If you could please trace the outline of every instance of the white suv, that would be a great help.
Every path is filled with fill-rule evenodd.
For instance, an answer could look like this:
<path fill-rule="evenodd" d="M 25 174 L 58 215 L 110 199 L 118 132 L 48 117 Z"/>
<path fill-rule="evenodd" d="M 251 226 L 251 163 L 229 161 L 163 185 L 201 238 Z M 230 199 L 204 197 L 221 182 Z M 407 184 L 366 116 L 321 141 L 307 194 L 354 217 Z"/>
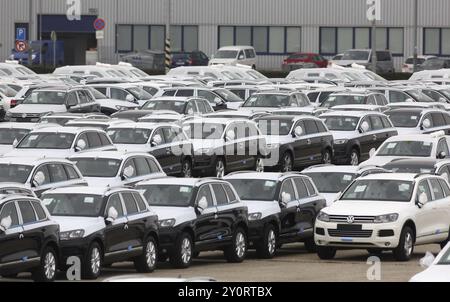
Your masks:
<path fill-rule="evenodd" d="M 449 241 L 450 219 L 450 190 L 448 182 L 443 177 L 421 174 L 373 174 L 356 180 L 349 186 L 335 203 L 329 207 L 322 210 L 318 215 L 315 226 L 315 241 L 318 247 L 317 252 L 321 259 L 333 259 L 337 249 L 366 249 L 371 253 L 378 254 L 385 250 L 392 250 L 397 261 L 408 261 L 413 253 L 414 245 L 439 244 L 443 247 Z"/>
<path fill-rule="evenodd" d="M 256 69 L 256 63 L 257 59 L 256 56 L 256 52 L 254 48 L 250 46 L 229 46 L 220 48 L 211 60 L 210 59 L 209 65 L 237 65 L 237 64 L 250 66 L 254 69 Z"/>

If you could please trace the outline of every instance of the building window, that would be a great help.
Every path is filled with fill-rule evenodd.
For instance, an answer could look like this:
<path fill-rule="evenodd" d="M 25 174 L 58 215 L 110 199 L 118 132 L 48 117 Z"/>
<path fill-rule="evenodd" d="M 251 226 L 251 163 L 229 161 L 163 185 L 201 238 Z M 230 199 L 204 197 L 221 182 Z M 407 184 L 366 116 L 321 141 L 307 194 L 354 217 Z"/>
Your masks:
<path fill-rule="evenodd" d="M 301 51 L 301 27 L 296 27 L 274 26 L 273 27 L 261 26 L 218 26 L 218 33 L 219 37 L 218 41 L 219 47 L 238 45 L 246 45 L 253 46 L 258 54 L 275 54 L 284 55 L 290 53 Z"/>
<path fill-rule="evenodd" d="M 450 28 L 424 28 L 424 54 L 427 55 L 446 56 L 450 56 Z"/>
<path fill-rule="evenodd" d="M 187 52 L 191 52 L 198 49 L 198 26 L 187 26 L 177 25 L 175 26 L 171 26 L 171 47 L 173 52 L 178 52 L 182 51 Z"/>
<path fill-rule="evenodd" d="M 117 26 L 117 40 L 116 45 L 118 53 L 119 52 L 130 52 L 133 50 L 132 45 L 132 38 L 133 26 L 131 25 L 121 25 Z"/>
<path fill-rule="evenodd" d="M 322 55 L 333 55 L 344 52 L 350 49 L 367 49 L 372 47 L 372 28 L 367 28 L 343 27 L 339 28 L 333 27 L 322 27 L 320 30 L 320 43 L 319 50 Z M 376 48 L 379 50 L 383 50 L 387 49 L 391 51 L 394 56 L 402 56 L 404 51 L 404 32 L 403 28 L 377 28 L 376 43 Z"/>

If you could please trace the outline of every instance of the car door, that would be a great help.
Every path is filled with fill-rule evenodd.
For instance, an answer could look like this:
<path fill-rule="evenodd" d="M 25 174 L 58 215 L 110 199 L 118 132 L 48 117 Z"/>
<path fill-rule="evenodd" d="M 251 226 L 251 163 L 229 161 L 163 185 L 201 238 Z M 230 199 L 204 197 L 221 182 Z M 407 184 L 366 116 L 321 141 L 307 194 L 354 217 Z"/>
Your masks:
<path fill-rule="evenodd" d="M 306 144 L 308 147 L 310 153 L 308 153 L 309 157 L 307 160 L 307 164 L 320 163 L 322 158 L 322 142 L 320 133 L 318 128 L 314 120 L 309 119 L 305 119 L 303 122 L 305 126 L 305 134 L 304 139 L 306 139 Z"/>
<path fill-rule="evenodd" d="M 184 142 L 180 139 L 182 138 L 181 129 L 173 127 L 166 126 L 161 128 L 163 133 L 165 144 L 163 147 L 166 148 L 167 160 L 167 169 L 166 173 L 171 175 L 181 173 L 181 167 L 183 158 L 183 154 L 185 149 Z"/>
<path fill-rule="evenodd" d="M 416 242 L 420 244 L 430 242 L 430 238 L 433 236 L 435 220 L 435 213 L 433 209 L 435 206 L 433 202 L 433 198 L 428 180 L 424 178 L 418 185 L 416 197 L 416 201 L 418 201 L 421 194 L 426 194 L 428 202 L 424 205 L 417 211 L 416 218 Z"/>
<path fill-rule="evenodd" d="M 105 253 L 105 258 L 106 262 L 113 262 L 120 258 L 124 256 L 128 249 L 129 243 L 129 234 L 127 231 L 128 228 L 126 214 L 124 210 L 124 206 L 121 197 L 119 193 L 113 193 L 108 199 L 107 204 L 105 208 L 105 217 L 109 217 L 108 216 L 109 209 L 113 207 L 118 213 L 118 217 L 111 223 L 107 222 L 104 233 L 105 239 L 105 247 L 104 245 Z"/>
<path fill-rule="evenodd" d="M 374 115 L 370 115 L 369 117 L 372 127 L 372 132 L 369 134 L 372 134 L 375 141 L 374 144 L 371 149 L 374 148 L 374 149 L 378 149 L 385 140 L 386 140 L 384 124 L 380 116 Z"/>
<path fill-rule="evenodd" d="M 392 124 L 392 123 L 387 116 L 383 115 L 384 116 L 380 116 L 383 123 L 384 128 L 384 132 L 382 132 L 384 137 L 383 144 L 388 138 L 399 135 L 398 134 L 398 132 Z M 450 118 L 450 115 L 449 116 Z"/>
<path fill-rule="evenodd" d="M 36 195 L 39 197 L 41 196 L 43 192 L 52 188 L 51 176 L 50 175 L 48 168 L 46 164 L 43 164 L 36 168 L 31 179 L 31 186 Z"/>
<path fill-rule="evenodd" d="M 294 167 L 303 166 L 309 161 L 310 155 L 312 152 L 312 148 L 311 144 L 308 144 L 307 142 L 305 126 L 303 122 L 304 121 L 299 121 L 294 125 L 293 129 L 294 129 L 292 133 L 293 137 L 295 134 L 295 130 L 298 126 L 302 129 L 302 133 L 303 133 L 301 137 L 295 137 L 293 143 L 292 141 L 292 146 L 294 153 Z M 280 156 L 282 155 L 281 153 Z"/>
<path fill-rule="evenodd" d="M 289 238 L 296 237 L 299 231 L 298 225 L 301 221 L 301 212 L 299 207 L 300 205 L 297 198 L 296 193 L 292 179 L 288 178 L 283 181 L 280 188 L 279 200 L 281 209 L 280 216 L 281 227 L 280 236 L 281 241 L 285 240 L 289 240 Z"/>
<path fill-rule="evenodd" d="M 155 129 L 152 134 L 150 140 L 150 148 L 151 148 L 149 153 L 155 157 L 158 161 L 163 169 L 165 173 L 170 174 L 170 167 L 172 166 L 171 162 L 171 158 L 172 150 L 166 146 L 165 136 L 161 127 Z"/>
<path fill-rule="evenodd" d="M 371 121 L 370 116 L 366 116 L 360 120 L 359 131 L 362 132 L 360 137 L 359 139 L 360 147 L 361 159 L 364 160 L 369 158 L 370 151 L 374 148 L 376 149 L 378 146 L 378 137 L 374 131 L 373 128 Z M 364 124 L 367 123 L 368 127 L 365 129 L 363 129 L 363 124 Z"/>
<path fill-rule="evenodd" d="M 432 132 L 431 130 L 429 133 L 430 133 L 438 131 L 444 131 L 446 135 L 450 135 L 450 125 L 447 124 L 445 120 L 444 114 L 440 112 L 432 112 L 431 115 L 432 123 L 434 127 Z"/>
<path fill-rule="evenodd" d="M 300 211 L 297 214 L 299 232 L 311 231 L 313 228 L 316 215 L 315 203 L 318 201 L 316 199 L 317 195 L 315 191 L 310 193 L 306 185 L 306 180 L 301 177 L 296 177 L 292 179 L 294 183 L 297 193 Z"/>
<path fill-rule="evenodd" d="M 450 223 L 450 199 L 449 188 L 445 181 L 437 178 L 430 178 L 429 181 L 433 197 L 432 210 L 434 213 L 434 223 L 433 230 L 434 238 L 433 238 L 435 242 L 443 242 L 448 238 L 449 234 L 448 234 Z"/>
<path fill-rule="evenodd" d="M 0 271 L 11 269 L 21 269 L 24 264 L 23 258 L 28 256 L 27 249 L 23 240 L 23 227 L 19 220 L 18 209 L 15 201 L 10 201 L 3 205 L 0 212 L 0 221 L 9 217 L 12 222 L 10 228 L 4 232 L 0 232 L 0 244 L 2 248 L 0 250 Z"/>
<path fill-rule="evenodd" d="M 441 153 L 445 154 L 445 158 L 446 158 L 450 157 L 450 151 L 447 142 L 445 138 L 441 139 L 440 139 L 437 146 L 436 157 L 436 158 L 440 158 L 439 157 Z"/>
<path fill-rule="evenodd" d="M 199 247 L 217 243 L 218 239 L 218 233 L 217 231 L 219 223 L 218 222 L 218 211 L 215 203 L 213 197 L 210 185 L 208 184 L 204 184 L 199 187 L 195 203 L 196 207 L 198 205 L 199 201 L 203 199 L 206 200 L 208 207 L 202 211 L 204 212 L 198 214 L 196 219 L 194 223 L 195 237 L 195 244 Z"/>
<path fill-rule="evenodd" d="M 224 188 L 221 183 L 215 183 L 210 186 L 211 187 L 217 208 L 217 225 L 218 223 L 217 231 L 217 241 L 230 241 L 233 233 L 233 228 L 236 222 L 237 211 L 237 207 L 236 203 L 229 203 L 228 197 Z"/>

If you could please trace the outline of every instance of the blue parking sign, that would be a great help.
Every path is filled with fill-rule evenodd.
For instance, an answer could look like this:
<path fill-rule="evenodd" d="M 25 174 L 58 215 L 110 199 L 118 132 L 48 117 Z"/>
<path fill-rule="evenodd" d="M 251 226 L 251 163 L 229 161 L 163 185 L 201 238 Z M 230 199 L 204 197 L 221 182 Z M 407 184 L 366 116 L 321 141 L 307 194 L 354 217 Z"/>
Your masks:
<path fill-rule="evenodd" d="M 16 31 L 16 40 L 21 41 L 25 41 L 26 39 L 26 28 L 17 28 Z"/>

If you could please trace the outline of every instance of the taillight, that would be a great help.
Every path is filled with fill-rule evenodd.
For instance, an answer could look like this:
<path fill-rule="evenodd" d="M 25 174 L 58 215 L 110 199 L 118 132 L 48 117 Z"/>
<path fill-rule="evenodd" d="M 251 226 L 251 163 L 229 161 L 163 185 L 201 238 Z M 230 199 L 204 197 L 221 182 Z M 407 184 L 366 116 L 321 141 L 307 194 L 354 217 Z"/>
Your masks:
<path fill-rule="evenodd" d="M 15 108 L 13 107 L 17 106 L 18 102 L 18 100 L 11 100 L 10 104 L 10 108 Z"/>

